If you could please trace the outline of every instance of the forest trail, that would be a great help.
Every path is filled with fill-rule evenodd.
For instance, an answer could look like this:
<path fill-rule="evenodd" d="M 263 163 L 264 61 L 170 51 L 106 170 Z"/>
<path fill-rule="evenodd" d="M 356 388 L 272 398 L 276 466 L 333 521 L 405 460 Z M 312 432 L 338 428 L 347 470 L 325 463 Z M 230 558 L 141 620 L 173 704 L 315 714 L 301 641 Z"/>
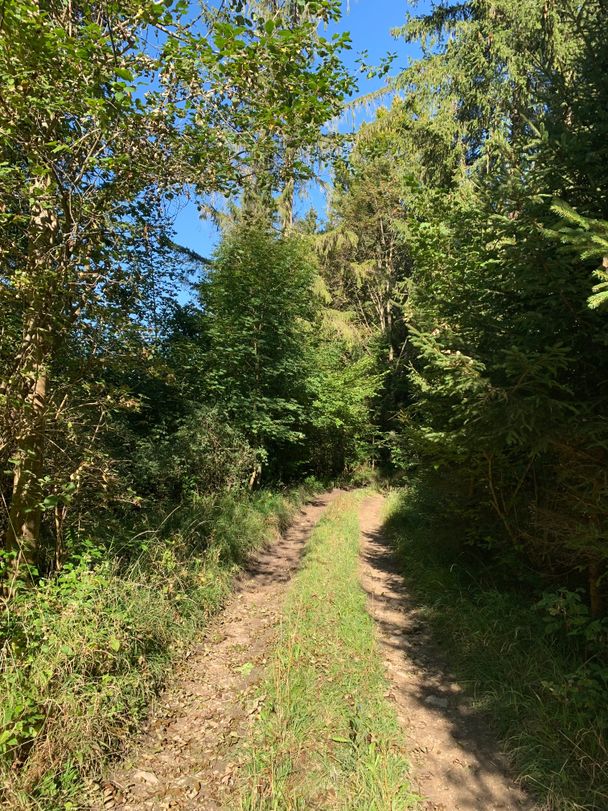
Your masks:
<path fill-rule="evenodd" d="M 363 502 L 360 514 L 362 539 L 360 578 L 368 597 L 368 609 L 376 623 L 378 641 L 391 687 L 390 694 L 396 705 L 399 719 L 408 737 L 413 786 L 424 799 L 422 807 L 426 811 L 532 811 L 535 807 L 509 777 L 507 766 L 493 737 L 471 710 L 470 704 L 430 637 L 406 588 L 396 556 L 382 530 L 383 496 L 374 494 Z"/>
<path fill-rule="evenodd" d="M 253 695 L 266 661 L 289 582 L 298 567 L 306 541 L 326 508 L 341 492 L 335 490 L 317 497 L 306 505 L 288 531 L 268 547 L 251 558 L 227 607 L 210 626 L 204 640 L 176 672 L 173 682 L 161 698 L 131 756 L 105 781 L 103 796 L 93 808 L 121 811 L 174 809 L 194 811 L 211 811 L 222 808 L 222 796 L 229 791 L 237 770 L 235 751 L 259 708 L 259 702 Z"/>
<path fill-rule="evenodd" d="M 380 495 L 342 494 L 336 489 L 309 503 L 289 531 L 250 561 L 227 608 L 211 625 L 202 643 L 179 668 L 172 683 L 159 702 L 130 757 L 107 780 L 95 811 L 135 811 L 141 809 L 188 811 L 217 811 L 228 808 L 352 808 L 368 811 L 369 799 L 362 804 L 342 796 L 337 777 L 335 795 L 317 789 L 335 768 L 339 745 L 350 746 L 348 740 L 336 735 L 333 721 L 295 746 L 299 756 L 307 761 L 308 775 L 300 774 L 288 750 L 280 752 L 289 734 L 292 705 L 305 701 L 303 694 L 289 694 L 285 707 L 266 690 L 269 675 L 278 660 L 285 662 L 285 640 L 299 635 L 302 642 L 311 631 L 288 624 L 289 598 L 301 585 L 302 575 L 316 565 L 321 567 L 314 576 L 318 602 L 312 609 L 312 628 L 333 627 L 332 606 L 357 614 L 356 601 L 350 609 L 341 601 L 339 585 L 331 592 L 337 572 L 352 565 L 352 580 L 346 583 L 347 591 L 362 586 L 360 611 L 369 622 L 370 660 L 362 663 L 361 698 L 350 702 L 360 708 L 375 691 L 397 719 L 408 740 L 402 752 L 411 761 L 411 773 L 393 771 L 391 797 L 369 807 L 383 809 L 440 811 L 533 811 L 534 806 L 513 782 L 492 736 L 472 711 L 469 702 L 434 646 L 406 589 L 397 560 L 382 531 L 384 497 Z M 300 670 L 308 660 L 321 669 L 308 671 L 303 681 L 316 683 L 318 703 L 308 697 L 309 711 L 324 716 L 324 681 L 335 682 L 337 702 L 344 703 L 340 678 L 352 664 L 331 637 L 329 647 L 338 669 L 330 679 L 332 663 L 323 659 L 324 628 L 310 653 L 303 649 L 291 664 Z M 251 737 L 263 707 L 270 704 L 287 725 L 287 733 L 266 728 L 266 737 Z M 341 557 L 345 532 L 339 520 L 354 521 L 352 563 Z M 269 771 L 247 772 L 255 758 L 272 750 L 274 765 Z M 325 733 L 329 736 L 328 759 L 314 761 Z M 304 549 L 313 533 L 313 550 L 301 568 Z M 324 529 L 318 530 L 319 520 L 332 501 Z M 366 745 L 354 770 L 363 773 Z M 279 785 L 281 772 L 292 775 L 282 789 Z M 401 746 L 393 736 L 385 753 Z M 421 803 L 408 790 L 409 779 Z M 384 668 L 389 684 L 388 693 L 382 674 Z M 325 566 L 330 585 L 322 581 Z M 303 591 L 303 604 L 308 604 L 309 595 Z M 382 782 L 382 769 L 374 779 Z M 352 646 L 353 661 L 359 658 Z"/>

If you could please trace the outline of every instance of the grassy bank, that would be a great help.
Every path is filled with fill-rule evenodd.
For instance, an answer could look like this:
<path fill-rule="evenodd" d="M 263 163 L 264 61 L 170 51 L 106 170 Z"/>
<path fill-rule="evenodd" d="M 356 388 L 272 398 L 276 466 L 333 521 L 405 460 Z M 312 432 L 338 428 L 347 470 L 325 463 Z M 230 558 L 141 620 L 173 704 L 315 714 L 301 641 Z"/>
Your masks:
<path fill-rule="evenodd" d="M 218 611 L 229 592 L 234 573 L 250 550 L 263 544 L 274 532 L 285 527 L 307 492 L 302 490 L 286 495 L 263 492 L 251 496 L 235 495 L 204 499 L 174 512 L 158 529 L 151 528 L 125 543 L 113 543 L 103 555 L 95 544 L 87 547 L 55 577 L 18 591 L 5 607 L 1 618 L 0 729 L 1 805 L 12 808 L 66 809 L 83 807 L 87 783 L 98 776 L 106 762 L 120 753 L 127 738 L 145 714 L 149 702 L 170 675 L 172 662 L 178 658 L 214 612 Z"/>
<path fill-rule="evenodd" d="M 584 632 L 585 626 L 576 624 L 576 613 L 570 617 L 556 604 L 539 605 L 541 583 L 536 590 L 514 573 L 505 578 L 504 566 L 492 564 L 492 556 L 463 545 L 456 526 L 445 519 L 438 495 L 411 488 L 391 497 L 386 528 L 400 554 L 406 583 L 421 607 L 437 641 L 460 680 L 470 688 L 477 706 L 494 724 L 520 776 L 539 801 L 539 807 L 553 811 L 605 811 L 608 807 L 608 754 L 605 735 L 607 725 L 606 694 L 601 692 L 601 663 L 581 643 L 577 628 Z M 570 623 L 570 635 L 559 627 L 561 618 Z"/>
<path fill-rule="evenodd" d="M 385 697 L 387 686 L 373 637 L 373 623 L 365 609 L 365 597 L 357 578 L 359 535 L 357 511 L 361 493 L 342 497 L 329 508 L 310 539 L 304 566 L 295 579 L 287 599 L 280 637 L 262 692 L 265 696 L 264 709 L 254 729 L 254 740 L 249 754 L 250 774 L 236 805 L 249 811 L 321 808 L 366 811 L 395 811 L 413 806 L 407 780 L 407 766 L 400 732 L 393 710 Z"/>

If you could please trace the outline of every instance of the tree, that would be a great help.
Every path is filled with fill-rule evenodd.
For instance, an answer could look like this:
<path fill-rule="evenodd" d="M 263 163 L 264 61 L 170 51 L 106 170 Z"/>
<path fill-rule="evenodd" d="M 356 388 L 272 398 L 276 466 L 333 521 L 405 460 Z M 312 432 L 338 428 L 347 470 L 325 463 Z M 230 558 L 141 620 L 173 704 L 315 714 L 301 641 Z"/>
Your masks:
<path fill-rule="evenodd" d="M 253 473 L 252 482 L 258 478 L 262 463 L 267 461 L 276 469 L 280 454 L 303 439 L 302 425 L 306 400 L 307 350 L 315 311 L 312 290 L 315 269 L 302 238 L 296 235 L 282 237 L 274 233 L 267 221 L 246 221 L 233 226 L 225 235 L 216 255 L 210 277 L 201 290 L 202 304 L 208 320 L 208 331 L 211 347 L 205 371 L 208 395 L 229 421 L 242 431 L 259 454 L 260 469 Z"/>
<path fill-rule="evenodd" d="M 422 36 L 428 43 L 424 58 L 404 73 L 397 84 L 414 94 L 411 124 L 405 135 L 421 162 L 411 187 L 409 215 L 402 229 L 414 262 L 406 316 L 415 351 L 410 381 L 414 404 L 404 415 L 402 441 L 428 466 L 450 471 L 457 502 L 468 504 L 482 535 L 523 548 L 540 572 L 578 569 L 587 573 L 592 612 L 602 613 L 604 568 L 608 559 L 605 462 L 608 443 L 605 421 L 605 327 L 601 313 L 587 309 L 591 253 L 558 245 L 552 200 L 560 198 L 562 212 L 576 210 L 597 237 L 606 214 L 606 117 L 591 112 L 606 99 L 605 55 L 598 39 L 606 9 L 604 3 L 473 1 L 459 4 L 443 3 L 408 23 L 405 36 Z M 458 159 L 449 176 L 432 164 L 443 152 L 448 144 Z M 435 135 L 430 149 L 421 144 L 427 131 Z"/>
<path fill-rule="evenodd" d="M 131 0 L 69 4 L 20 0 L 2 9 L 0 51 L 0 170 L 3 182 L 0 210 L 3 225 L 1 293 L 4 304 L 2 358 L 9 358 L 11 341 L 19 347 L 3 372 L 0 386 L 2 470 L 11 460 L 12 484 L 4 489 L 8 506 L 5 536 L 7 547 L 32 564 L 38 558 L 42 511 L 69 499 L 68 489 L 59 494 L 49 487 L 49 426 L 56 423 L 71 395 L 57 384 L 60 364 L 73 340 L 88 345 L 88 358 L 96 360 L 108 337 L 133 334 L 141 307 L 133 299 L 145 297 L 137 285 L 144 279 L 134 271 L 134 254 L 150 242 L 162 242 L 156 213 L 175 192 L 189 186 L 200 193 L 232 191 L 240 186 L 247 167 L 255 164 L 257 148 L 251 132 L 263 133 L 265 143 L 283 144 L 288 136 L 299 149 L 315 139 L 320 124 L 336 111 L 349 82 L 337 59 L 345 40 L 325 43 L 316 33 L 316 18 L 336 13 L 334 2 L 311 3 L 306 21 L 287 27 L 269 25 L 257 15 L 245 16 L 242 2 L 228 3 L 221 12 L 203 7 L 197 24 L 190 23 L 188 5 Z M 80 427 L 95 442 L 98 426 L 108 413 L 107 396 L 88 370 L 80 381 L 84 390 L 95 390 L 98 419 L 80 421 Z M 70 489 L 78 485 L 77 463 L 69 473 Z M 117 398 L 126 406 L 130 398 L 124 390 Z M 280 174 L 281 150 L 274 167 Z"/>
<path fill-rule="evenodd" d="M 330 225 L 318 236 L 317 244 L 325 282 L 338 320 L 353 327 L 383 377 L 383 385 L 376 396 L 376 421 L 380 431 L 390 430 L 394 416 L 406 397 L 402 371 L 407 359 L 407 336 L 403 314 L 411 265 L 407 242 L 402 238 L 399 227 L 407 207 L 407 190 L 402 181 L 404 172 L 411 170 L 416 157 L 403 133 L 410 123 L 410 113 L 401 101 L 396 101 L 390 110 L 380 109 L 374 121 L 363 126 L 356 135 L 348 160 L 337 168 L 331 203 Z"/>

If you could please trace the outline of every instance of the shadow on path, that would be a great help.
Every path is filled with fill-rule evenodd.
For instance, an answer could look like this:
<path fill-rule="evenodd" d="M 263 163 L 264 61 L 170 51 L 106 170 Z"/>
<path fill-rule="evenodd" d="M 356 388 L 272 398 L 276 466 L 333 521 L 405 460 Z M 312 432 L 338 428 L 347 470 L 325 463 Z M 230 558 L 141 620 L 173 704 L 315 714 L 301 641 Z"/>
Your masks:
<path fill-rule="evenodd" d="M 508 766 L 483 718 L 473 710 L 471 703 L 449 670 L 448 664 L 434 645 L 416 604 L 406 589 L 397 558 L 382 530 L 382 496 L 372 496 L 363 503 L 361 511 L 362 548 L 361 555 L 361 582 L 368 596 L 368 609 L 377 626 L 379 642 L 398 715 L 408 735 L 414 788 L 424 797 L 422 807 L 427 811 L 494 811 L 500 809 L 511 811 L 531 811 L 535 807 L 509 776 Z"/>

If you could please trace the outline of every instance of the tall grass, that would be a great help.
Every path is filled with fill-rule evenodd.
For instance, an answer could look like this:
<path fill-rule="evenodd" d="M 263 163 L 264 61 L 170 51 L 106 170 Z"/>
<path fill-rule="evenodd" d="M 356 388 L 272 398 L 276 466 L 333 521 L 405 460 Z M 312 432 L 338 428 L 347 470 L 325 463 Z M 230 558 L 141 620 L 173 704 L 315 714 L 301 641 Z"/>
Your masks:
<path fill-rule="evenodd" d="M 306 495 L 304 490 L 285 495 L 261 491 L 253 496 L 231 495 L 200 500 L 173 512 L 156 530 L 151 528 L 125 540 L 108 542 L 103 552 L 97 544 L 83 543 L 81 552 L 56 576 L 21 588 L 4 607 L 0 628 L 0 767 L 2 804 L 12 808 L 67 809 L 85 807 L 86 785 L 99 776 L 106 761 L 119 755 L 130 732 L 139 724 L 155 694 L 169 676 L 172 665 L 228 596 L 234 573 L 248 553 L 287 525 L 294 510 Z"/>

